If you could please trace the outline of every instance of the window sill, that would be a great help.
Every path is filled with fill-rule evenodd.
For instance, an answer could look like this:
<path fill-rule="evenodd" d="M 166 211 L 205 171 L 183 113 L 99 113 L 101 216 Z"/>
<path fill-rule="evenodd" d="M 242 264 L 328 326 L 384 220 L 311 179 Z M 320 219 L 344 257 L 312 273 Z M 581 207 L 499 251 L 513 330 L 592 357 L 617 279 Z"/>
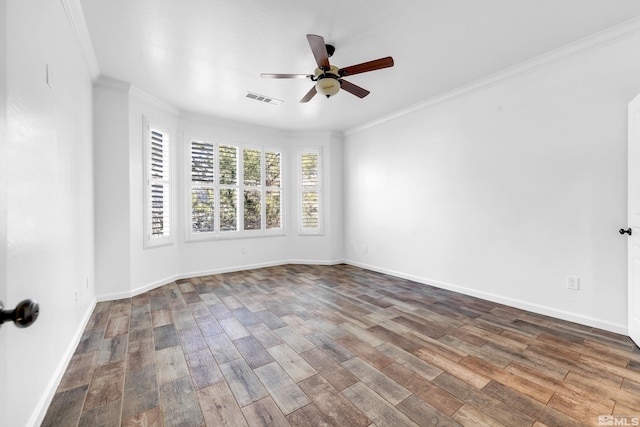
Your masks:
<path fill-rule="evenodd" d="M 276 237 L 284 237 L 288 234 L 283 230 L 277 230 L 279 231 L 265 232 L 227 232 L 209 233 L 198 235 L 189 234 L 184 242 L 188 243 L 211 242 L 219 241 L 237 240 Z"/>

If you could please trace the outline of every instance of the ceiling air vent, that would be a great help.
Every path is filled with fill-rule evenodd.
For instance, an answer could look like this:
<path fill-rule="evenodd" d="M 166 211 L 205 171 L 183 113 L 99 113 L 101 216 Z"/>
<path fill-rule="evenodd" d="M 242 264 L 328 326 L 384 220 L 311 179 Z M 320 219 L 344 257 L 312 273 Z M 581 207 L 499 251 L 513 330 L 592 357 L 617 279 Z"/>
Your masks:
<path fill-rule="evenodd" d="M 261 102 L 273 105 L 279 105 L 284 102 L 284 101 L 271 97 L 250 92 L 247 92 L 246 97 L 247 98 L 255 100 Z"/>

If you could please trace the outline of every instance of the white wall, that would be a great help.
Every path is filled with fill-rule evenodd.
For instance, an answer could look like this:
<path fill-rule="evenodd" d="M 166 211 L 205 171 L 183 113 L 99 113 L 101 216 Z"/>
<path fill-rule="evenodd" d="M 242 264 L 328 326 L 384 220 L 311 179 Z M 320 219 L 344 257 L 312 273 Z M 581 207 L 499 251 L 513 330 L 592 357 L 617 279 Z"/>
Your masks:
<path fill-rule="evenodd" d="M 292 177 L 291 186 L 292 190 L 289 194 L 290 209 L 289 222 L 290 232 L 289 239 L 290 259 L 295 262 L 302 263 L 325 263 L 330 264 L 344 259 L 343 243 L 343 171 L 343 146 L 341 133 L 315 131 L 317 132 L 294 132 L 290 134 L 291 150 L 289 170 Z M 298 228 L 297 207 L 300 202 L 296 191 L 297 179 L 295 175 L 297 168 L 297 157 L 301 148 L 321 148 L 322 183 L 323 193 L 321 208 L 323 233 L 319 235 L 298 235 Z"/>
<path fill-rule="evenodd" d="M 131 255 L 128 243 L 131 229 L 128 219 L 130 206 L 129 112 L 129 95 L 130 85 L 117 81 L 102 78 L 94 86 L 93 94 L 95 190 L 96 281 L 96 295 L 123 292 L 127 292 L 130 288 Z"/>
<path fill-rule="evenodd" d="M 10 390 L 0 423 L 9 426 L 36 425 L 51 397 L 79 338 L 94 301 L 94 221 L 93 198 L 92 109 L 92 85 L 89 71 L 61 1 L 39 0 L 28 1 L 10 0 L 6 2 L 6 100 L 7 104 L 6 179 L 6 278 L 8 286 L 3 300 L 12 309 L 21 299 L 32 298 L 38 301 L 41 309 L 38 321 L 28 329 L 19 329 L 10 324 L 4 325 L 0 330 L 8 344 L 1 350 L 7 358 L 7 372 L 1 382 Z M 45 83 L 45 71 L 47 63 L 52 73 L 52 89 Z M 0 200 L 5 200 L 5 195 L 0 193 Z"/>
<path fill-rule="evenodd" d="M 345 135 L 345 247 L 347 260 L 360 265 L 563 318 L 620 332 L 626 331 L 626 241 L 616 230 L 626 225 L 626 111 L 629 100 L 640 91 L 640 58 L 633 53 L 640 49 L 640 37 L 636 36 L 570 57 L 469 92 Z M 579 276 L 581 289 L 577 292 L 566 289 L 566 276 Z"/>
<path fill-rule="evenodd" d="M 124 82 L 103 77 L 95 84 L 94 95 L 96 160 L 96 275 L 98 299 L 114 299 L 134 295 L 180 278 L 294 262 L 333 263 L 342 261 L 342 138 L 340 134 L 324 131 L 296 133 L 183 112 Z M 199 241 L 186 241 L 190 201 L 185 181 L 190 167 L 185 164 L 188 137 L 243 144 L 282 148 L 284 152 L 284 235 L 248 238 Z M 171 130 L 174 167 L 174 239 L 172 245 L 144 249 L 143 236 L 143 117 Z M 318 147 L 322 148 L 325 191 L 325 232 L 319 236 L 299 236 L 297 227 L 296 160 L 299 147 Z"/>

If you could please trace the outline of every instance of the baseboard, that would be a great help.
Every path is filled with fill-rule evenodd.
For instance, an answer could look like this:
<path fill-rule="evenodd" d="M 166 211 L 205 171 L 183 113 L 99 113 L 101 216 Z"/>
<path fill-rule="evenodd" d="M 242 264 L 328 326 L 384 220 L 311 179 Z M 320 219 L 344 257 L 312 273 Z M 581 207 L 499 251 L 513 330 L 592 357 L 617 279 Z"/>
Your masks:
<path fill-rule="evenodd" d="M 292 264 L 303 265 L 303 264 L 312 265 L 334 265 L 346 262 L 343 260 L 312 260 L 291 259 L 261 263 L 241 265 L 237 266 L 195 271 L 174 275 L 152 282 L 136 288 L 130 291 L 99 295 L 96 301 L 101 302 L 133 297 L 173 282 L 177 280 L 211 275 L 235 272 Z"/>
<path fill-rule="evenodd" d="M 443 282 L 371 265 L 350 260 L 344 260 L 346 264 L 413 281 L 418 283 L 425 284 L 490 301 L 539 314 L 596 328 L 624 335 L 628 335 L 628 329 L 627 325 L 604 321 L 596 318 L 537 304 L 533 304 L 525 301 L 473 289 L 449 283 Z"/>
<path fill-rule="evenodd" d="M 346 260 L 342 259 L 338 260 L 322 261 L 324 260 L 301 260 L 298 259 L 294 260 L 289 260 L 282 265 L 286 264 L 305 265 L 332 265 L 345 264 Z"/>
<path fill-rule="evenodd" d="M 46 387 L 27 424 L 30 427 L 36 427 L 41 425 L 57 389 L 79 343 L 86 327 L 96 306 L 96 298 L 89 305 L 75 333 L 57 367 L 54 372 L 53 376 Z"/>

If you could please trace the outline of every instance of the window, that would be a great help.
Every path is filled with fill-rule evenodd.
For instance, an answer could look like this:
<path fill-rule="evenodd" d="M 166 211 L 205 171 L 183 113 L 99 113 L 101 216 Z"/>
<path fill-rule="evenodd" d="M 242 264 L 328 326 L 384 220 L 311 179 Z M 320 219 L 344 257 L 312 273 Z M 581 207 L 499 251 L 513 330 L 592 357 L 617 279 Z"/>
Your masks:
<path fill-rule="evenodd" d="M 189 235 L 191 239 L 199 239 L 225 236 L 229 237 L 282 232 L 282 180 L 281 151 L 214 143 L 192 139 L 190 145 L 191 174 L 190 178 L 191 210 Z"/>
<path fill-rule="evenodd" d="M 322 234 L 322 219 L 321 214 L 322 200 L 321 177 L 321 158 L 319 149 L 301 149 L 299 157 L 299 234 Z"/>
<path fill-rule="evenodd" d="M 170 145 L 170 134 L 168 130 L 150 123 L 145 119 L 145 176 L 146 180 L 145 203 L 145 247 L 152 247 L 171 243 L 171 218 L 172 202 L 171 198 Z"/>

